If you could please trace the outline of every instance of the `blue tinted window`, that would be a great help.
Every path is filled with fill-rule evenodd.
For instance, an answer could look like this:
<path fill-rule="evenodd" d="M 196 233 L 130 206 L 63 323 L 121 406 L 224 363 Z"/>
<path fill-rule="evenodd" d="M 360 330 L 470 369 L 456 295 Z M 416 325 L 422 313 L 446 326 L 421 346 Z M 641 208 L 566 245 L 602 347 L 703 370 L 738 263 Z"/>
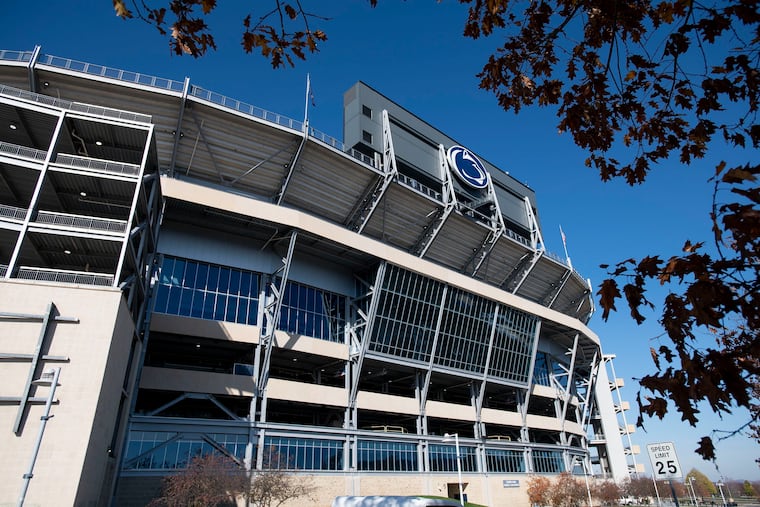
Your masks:
<path fill-rule="evenodd" d="M 230 269 L 226 268 L 219 269 L 219 279 L 217 291 L 221 293 L 230 293 L 229 289 L 230 281 Z"/>
<path fill-rule="evenodd" d="M 174 267 L 171 273 L 172 273 L 171 284 L 174 285 L 180 286 L 184 284 L 185 270 L 185 266 L 186 262 L 181 259 L 174 259 Z M 166 261 L 171 259 L 165 259 Z"/>
<path fill-rule="evenodd" d="M 219 271 L 220 271 L 218 266 L 209 266 L 208 271 L 208 279 L 206 284 L 206 288 L 208 291 L 212 291 L 216 292 L 218 290 L 219 276 Z"/>
<path fill-rule="evenodd" d="M 237 310 L 238 298 L 230 295 L 227 299 L 226 317 L 224 320 L 231 322 L 236 322 L 237 320 L 236 313 L 237 315 Z"/>
<path fill-rule="evenodd" d="M 248 272 L 241 272 L 240 293 L 241 296 L 257 296 L 257 290 L 251 290 L 251 281 L 252 275 Z"/>
<path fill-rule="evenodd" d="M 220 294 L 217 296 L 214 314 L 213 319 L 216 320 L 222 321 L 226 320 L 225 315 L 227 303 L 227 296 Z"/>
<path fill-rule="evenodd" d="M 156 294 L 154 311 L 158 312 L 214 320 L 255 324 L 257 320 L 259 275 L 255 273 L 227 267 L 165 256 L 162 261 L 161 274 Z"/>
<path fill-rule="evenodd" d="M 201 318 L 203 310 L 203 292 L 198 290 L 190 289 L 183 289 L 183 298 L 182 302 L 185 303 L 186 297 L 190 307 L 190 311 L 189 315 L 184 313 L 182 314 L 197 318 Z"/>
<path fill-rule="evenodd" d="M 182 291 L 179 287 L 169 287 L 168 302 L 167 301 L 166 313 L 173 314 L 180 314 L 179 310 L 180 306 L 180 299 Z"/>
<path fill-rule="evenodd" d="M 230 274 L 229 287 L 228 293 L 232 295 L 238 295 L 240 288 L 240 281 L 241 275 L 240 271 L 236 270 L 231 270 Z"/>
<path fill-rule="evenodd" d="M 207 280 L 208 270 L 208 265 L 204 264 L 198 264 L 197 267 L 197 274 L 194 283 L 188 283 L 187 286 L 190 287 L 194 287 L 200 289 L 205 289 Z"/>
<path fill-rule="evenodd" d="M 164 260 L 161 268 L 161 272 L 160 283 L 166 285 L 173 284 L 172 280 L 173 280 L 174 259 L 169 258 Z"/>
<path fill-rule="evenodd" d="M 154 309 L 157 312 L 166 313 L 166 311 L 169 295 L 169 286 L 165 285 L 159 285 L 156 292 L 156 299 Z"/>
<path fill-rule="evenodd" d="M 202 317 L 203 319 L 212 320 L 214 319 L 215 293 L 211 292 L 204 292 L 204 298 Z"/>

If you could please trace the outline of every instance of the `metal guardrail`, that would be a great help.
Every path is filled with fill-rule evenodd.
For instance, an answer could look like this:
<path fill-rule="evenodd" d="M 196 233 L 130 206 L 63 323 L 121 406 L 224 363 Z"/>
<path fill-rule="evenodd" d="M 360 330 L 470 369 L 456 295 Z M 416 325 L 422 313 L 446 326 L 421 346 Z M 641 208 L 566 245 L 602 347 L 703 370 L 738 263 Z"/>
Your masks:
<path fill-rule="evenodd" d="M 75 228 L 116 233 L 125 233 L 127 226 L 127 222 L 122 220 L 118 220 L 86 216 L 43 211 L 39 211 L 36 219 L 34 223 Z"/>
<path fill-rule="evenodd" d="M 189 95 L 242 113 L 260 119 L 297 131 L 303 131 L 304 126 L 303 122 L 267 110 L 211 91 L 198 86 L 191 85 Z M 353 158 L 373 167 L 375 166 L 374 159 L 356 150 L 346 147 L 344 143 L 320 131 L 309 127 L 308 135 L 334 148 L 347 154 Z"/>
<path fill-rule="evenodd" d="M 83 62 L 75 60 L 42 54 L 38 60 L 38 64 L 48 65 L 54 67 L 80 72 L 95 76 L 115 79 L 121 81 L 144 85 L 162 89 L 180 92 L 184 89 L 184 82 L 156 77 L 140 73 L 122 70 L 100 65 Z"/>
<path fill-rule="evenodd" d="M 0 153 L 19 157 L 36 161 L 44 161 L 48 152 L 15 144 L 0 141 Z"/>
<path fill-rule="evenodd" d="M 347 154 L 353 158 L 373 167 L 377 168 L 375 161 L 372 157 L 367 156 L 367 155 L 352 148 L 348 148 L 343 142 L 316 129 L 309 127 L 309 136 L 322 142 L 334 148 Z"/>
<path fill-rule="evenodd" d="M 65 154 L 58 154 L 54 163 L 74 168 L 98 172 L 102 172 L 121 175 L 138 176 L 140 169 L 140 165 L 123 163 L 106 160 L 89 158 L 80 156 Z"/>
<path fill-rule="evenodd" d="M 12 206 L 4 205 L 0 205 L 0 218 L 13 220 L 20 221 L 24 220 L 28 211 L 27 209 Z"/>
<path fill-rule="evenodd" d="M 137 84 L 180 93 L 184 90 L 184 82 L 104 66 L 51 55 L 41 54 L 37 60 L 37 64 L 83 73 L 94 76 L 108 78 L 124 82 Z M 259 118 L 298 131 L 303 131 L 303 122 L 289 118 L 203 88 L 192 84 L 189 91 L 190 95 L 254 117 Z M 48 104 L 82 112 L 137 121 L 151 122 L 151 116 L 120 111 L 118 115 L 113 114 L 119 110 L 107 108 L 100 108 L 78 103 L 69 103 L 68 107 L 60 104 L 68 101 L 58 100 L 59 104 Z M 375 167 L 374 159 L 352 148 L 346 147 L 344 143 L 335 138 L 310 127 L 308 135 L 370 166 Z M 32 55 L 32 51 L 0 51 L 0 60 L 11 61 L 30 62 Z"/>
<path fill-rule="evenodd" d="M 5 276 L 7 273 L 8 265 L 0 264 L 0 277 L 5 277 Z"/>
<path fill-rule="evenodd" d="M 69 283 L 85 285 L 108 286 L 113 285 L 114 276 L 106 274 L 65 270 L 60 270 L 25 266 L 21 266 L 19 270 L 16 278 L 20 279 L 61 283 Z"/>
<path fill-rule="evenodd" d="M 117 109 L 90 105 L 82 103 L 74 102 L 26 91 L 5 85 L 0 85 L 0 95 L 12 97 L 71 111 L 102 116 L 122 120 L 132 121 L 144 123 L 150 123 L 152 118 L 150 115 L 141 114 Z"/>
<path fill-rule="evenodd" d="M 25 63 L 30 63 L 33 53 L 32 51 L 24 51 L 4 50 L 0 50 L 0 60 L 11 61 L 15 61 Z"/>
<path fill-rule="evenodd" d="M 215 92 L 193 85 L 190 89 L 189 95 L 242 113 L 251 116 L 291 129 L 301 131 L 303 130 L 303 122 L 275 113 L 269 111 L 235 99 L 230 98 Z"/>
<path fill-rule="evenodd" d="M 403 184 L 424 194 L 440 202 L 442 202 L 443 197 L 442 193 L 435 190 L 423 184 L 412 178 L 402 174 L 398 174 L 398 179 L 399 183 Z"/>

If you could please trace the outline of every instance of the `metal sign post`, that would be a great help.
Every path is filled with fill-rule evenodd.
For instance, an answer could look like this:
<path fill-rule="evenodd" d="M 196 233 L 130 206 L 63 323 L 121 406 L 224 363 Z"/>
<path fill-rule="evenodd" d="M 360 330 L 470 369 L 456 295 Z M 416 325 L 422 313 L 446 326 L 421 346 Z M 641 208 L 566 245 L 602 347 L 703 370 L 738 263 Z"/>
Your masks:
<path fill-rule="evenodd" d="M 683 477 L 681 466 L 677 457 L 673 442 L 663 442 L 665 443 L 647 444 L 647 449 L 653 469 L 653 476 L 655 480 L 668 480 L 675 505 L 679 507 L 677 496 L 673 484 L 673 479 L 679 479 Z"/>

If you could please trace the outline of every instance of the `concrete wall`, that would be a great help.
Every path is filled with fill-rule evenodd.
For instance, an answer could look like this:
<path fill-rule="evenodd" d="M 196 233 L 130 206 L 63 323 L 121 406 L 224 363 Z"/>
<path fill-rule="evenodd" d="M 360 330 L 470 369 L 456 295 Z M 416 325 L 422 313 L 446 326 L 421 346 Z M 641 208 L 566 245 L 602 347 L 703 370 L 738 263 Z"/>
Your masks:
<path fill-rule="evenodd" d="M 285 502 L 281 507 L 330 507 L 335 496 L 352 495 L 362 496 L 373 495 L 430 495 L 446 497 L 450 486 L 458 491 L 458 481 L 456 473 L 450 474 L 380 474 L 374 475 L 366 474 L 360 475 L 315 475 L 301 474 L 293 476 L 293 480 L 310 484 L 314 488 L 311 496 L 294 499 Z M 462 479 L 464 493 L 471 502 L 493 507 L 501 506 L 520 507 L 529 507 L 527 492 L 528 475 L 469 476 L 465 474 Z M 161 486 L 160 478 L 156 476 L 136 476 L 121 478 L 117 506 L 122 507 L 143 507 L 155 495 L 159 494 Z M 516 488 L 512 481 L 506 488 L 504 480 L 518 481 Z"/>
<path fill-rule="evenodd" d="M 13 280 L 0 282 L 0 312 L 7 313 L 43 315 L 52 300 L 57 315 L 79 319 L 76 323 L 54 322 L 49 329 L 43 354 L 69 357 L 67 362 L 41 361 L 35 376 L 52 367 L 61 367 L 59 383 L 51 413 L 54 417 L 48 421 L 26 497 L 26 506 L 70 505 L 95 506 L 101 501 L 101 490 L 110 483 L 106 472 L 113 469 L 114 461 L 108 457 L 134 327 L 118 290 L 85 286 L 58 286 L 41 283 Z M 30 462 L 44 408 L 42 404 L 31 404 L 22 422 L 20 434 L 16 435 L 12 430 L 18 409 L 18 403 L 0 403 L 0 446 L 3 456 L 0 465 L 0 505 L 15 505 L 22 488 L 23 476 Z M 1 319 L 0 324 L 0 353 L 33 354 L 43 325 L 40 321 Z M 3 361 L 0 365 L 0 397 L 17 397 L 21 395 L 30 369 L 31 361 Z M 49 387 L 32 387 L 31 396 L 47 398 Z"/>

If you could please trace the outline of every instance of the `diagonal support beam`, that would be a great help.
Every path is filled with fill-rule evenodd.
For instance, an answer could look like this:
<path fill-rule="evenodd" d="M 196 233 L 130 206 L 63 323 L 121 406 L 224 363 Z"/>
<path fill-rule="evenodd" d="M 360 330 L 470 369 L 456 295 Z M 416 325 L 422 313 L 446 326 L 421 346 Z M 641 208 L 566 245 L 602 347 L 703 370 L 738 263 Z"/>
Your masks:
<path fill-rule="evenodd" d="M 169 169 L 171 175 L 173 176 L 175 171 L 177 155 L 178 153 L 180 140 L 184 136 L 181 131 L 184 114 L 186 107 L 188 94 L 190 89 L 190 81 L 189 77 L 186 77 L 184 83 L 177 116 L 177 122 L 175 130 Z"/>
<path fill-rule="evenodd" d="M 198 129 L 198 135 L 201 140 L 206 148 L 208 154 L 211 160 L 211 162 L 219 178 L 219 182 L 223 184 L 225 181 L 219 168 L 219 164 L 217 162 L 203 131 L 203 121 L 199 122 L 197 116 L 191 108 L 190 111 L 191 115 Z M 188 166 L 188 173 L 190 169 Z"/>
<path fill-rule="evenodd" d="M 540 259 L 544 252 L 539 250 L 529 252 L 524 255 L 510 273 L 501 284 L 500 287 L 505 290 L 514 294 L 516 293 L 525 281 Z"/>
<path fill-rule="evenodd" d="M 398 173 L 394 148 L 392 139 L 389 119 L 387 111 L 383 110 L 382 116 L 383 124 L 383 174 L 378 177 L 365 191 L 362 197 L 346 221 L 347 228 L 355 232 L 360 233 L 363 231 L 391 183 L 397 177 Z"/>
<path fill-rule="evenodd" d="M 556 301 L 563 288 L 565 287 L 572 273 L 572 270 L 568 269 L 563 274 L 559 281 L 553 284 L 548 292 L 542 299 L 544 306 L 551 308 Z"/>
<path fill-rule="evenodd" d="M 561 418 L 563 441 L 565 438 L 566 417 L 568 408 L 573 392 L 573 386 L 577 354 L 579 341 L 579 335 L 577 332 L 574 337 L 573 345 L 570 351 L 571 357 L 567 373 L 567 385 L 564 391 L 564 395 L 561 401 L 562 405 Z"/>
<path fill-rule="evenodd" d="M 263 356 L 259 368 L 256 387 L 257 399 L 264 400 L 268 381 L 272 350 L 275 340 L 275 334 L 279 323 L 283 299 L 282 295 L 288 282 L 289 272 L 291 265 L 297 237 L 297 232 L 292 230 L 286 256 L 282 260 L 282 266 L 270 276 L 271 299 L 264 308 L 265 328 L 264 333 L 261 338 L 259 347 L 263 350 Z"/>
<path fill-rule="evenodd" d="M 357 333 L 355 338 L 359 341 L 351 347 L 356 349 L 352 351 L 349 363 L 350 381 L 349 401 L 348 406 L 351 411 L 356 407 L 360 374 L 373 329 L 376 314 L 386 270 L 387 265 L 384 261 L 378 267 L 373 287 L 371 289 L 371 297 L 361 334 Z"/>
<path fill-rule="evenodd" d="M 296 151 L 295 151 L 288 164 L 288 170 L 282 181 L 280 190 L 278 192 L 274 197 L 273 201 L 280 206 L 282 202 L 297 165 L 298 161 L 309 138 L 307 129 L 304 129 L 303 136 Z"/>
<path fill-rule="evenodd" d="M 443 200 L 444 206 L 433 211 L 431 219 L 425 227 L 424 232 L 410 250 L 411 253 L 419 257 L 424 257 L 427 251 L 442 229 L 451 213 L 457 207 L 457 201 L 449 168 L 445 150 L 442 144 L 438 148 L 438 153 L 440 173 L 444 175 L 443 196 Z"/>

